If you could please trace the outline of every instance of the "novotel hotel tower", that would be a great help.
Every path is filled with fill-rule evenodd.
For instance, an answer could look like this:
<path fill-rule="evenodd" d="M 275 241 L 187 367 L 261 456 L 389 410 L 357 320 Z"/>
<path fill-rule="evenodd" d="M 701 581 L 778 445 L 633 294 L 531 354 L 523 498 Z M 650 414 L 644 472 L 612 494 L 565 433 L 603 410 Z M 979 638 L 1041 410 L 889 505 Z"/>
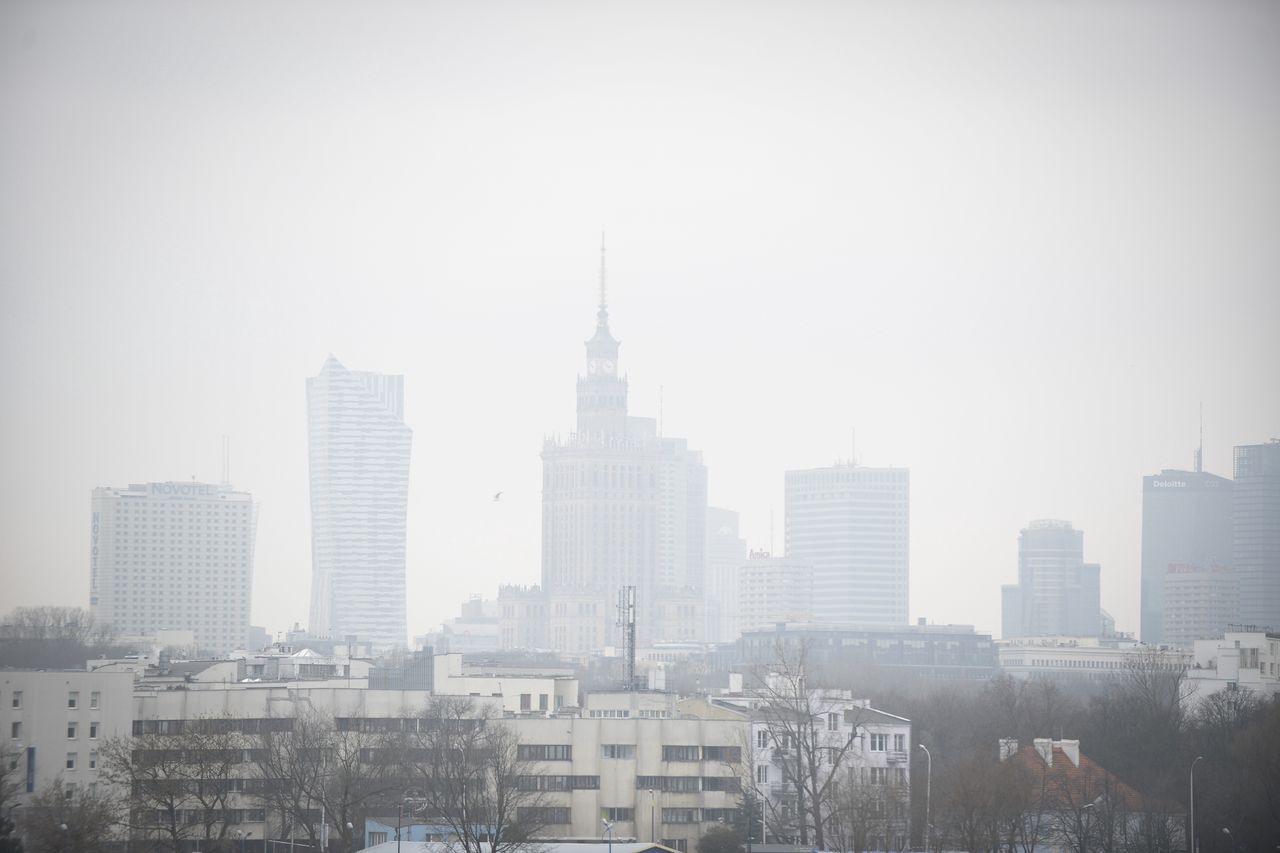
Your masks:
<path fill-rule="evenodd" d="M 90 609 L 97 623 L 109 625 L 122 635 L 147 635 L 166 629 L 191 630 L 200 653 L 219 654 L 246 647 L 249 627 L 257 509 L 249 493 L 214 484 L 177 481 L 96 488 L 92 493 L 90 527 Z"/>

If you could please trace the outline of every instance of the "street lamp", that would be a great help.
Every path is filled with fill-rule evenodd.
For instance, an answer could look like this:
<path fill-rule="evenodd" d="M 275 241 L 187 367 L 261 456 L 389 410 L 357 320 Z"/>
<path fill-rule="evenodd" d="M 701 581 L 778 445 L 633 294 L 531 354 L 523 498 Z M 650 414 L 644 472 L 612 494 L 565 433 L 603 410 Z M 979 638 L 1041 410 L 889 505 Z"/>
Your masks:
<path fill-rule="evenodd" d="M 612 833 L 614 824 L 606 819 L 602 819 L 602 823 L 605 828 L 608 842 L 608 849 L 609 853 L 612 853 Z"/>
<path fill-rule="evenodd" d="M 351 847 L 352 853 L 355 853 L 356 850 L 354 832 L 354 827 L 351 821 L 347 821 L 345 824 L 349 836 L 351 840 Z"/>
<path fill-rule="evenodd" d="M 1190 842 L 1189 847 L 1190 853 L 1195 853 L 1196 849 L 1195 821 L 1194 806 L 1194 776 L 1195 766 L 1199 761 L 1204 759 L 1203 755 L 1196 757 L 1193 761 L 1190 768 L 1190 780 L 1189 784 L 1190 790 Z"/>
<path fill-rule="evenodd" d="M 924 834 L 925 848 L 927 852 L 930 848 L 929 842 L 930 826 L 931 772 L 931 754 L 928 748 L 920 742 L 917 746 L 925 752 L 927 760 L 926 791 L 925 818 Z"/>
<path fill-rule="evenodd" d="M 656 790 L 651 787 L 648 791 L 651 801 L 651 843 L 657 843 L 656 832 Z"/>
<path fill-rule="evenodd" d="M 410 797 L 410 794 L 419 794 L 417 790 L 406 791 L 397 806 L 396 849 L 397 853 L 401 852 L 401 846 L 403 807 L 406 803 L 412 802 L 416 804 L 420 802 L 421 797 Z"/>
<path fill-rule="evenodd" d="M 1231 843 L 1233 853 L 1235 853 L 1236 847 L 1233 835 L 1227 827 L 1222 827 L 1222 831 L 1229 839 Z"/>
<path fill-rule="evenodd" d="M 1094 808 L 1097 804 L 1097 799 L 1083 806 L 1081 811 L 1083 822 L 1083 836 L 1081 840 L 1081 849 L 1082 853 L 1087 852 L 1089 833 L 1089 810 Z"/>

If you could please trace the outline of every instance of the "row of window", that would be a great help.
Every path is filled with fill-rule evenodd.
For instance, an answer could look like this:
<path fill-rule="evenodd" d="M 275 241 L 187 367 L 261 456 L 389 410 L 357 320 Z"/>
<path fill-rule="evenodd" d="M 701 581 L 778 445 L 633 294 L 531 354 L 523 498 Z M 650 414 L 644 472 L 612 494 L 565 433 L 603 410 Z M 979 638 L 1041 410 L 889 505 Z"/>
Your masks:
<path fill-rule="evenodd" d="M 67 709 L 78 709 L 80 705 L 80 691 L 69 691 L 67 701 Z M 23 690 L 13 690 L 11 697 L 11 709 L 21 709 L 23 706 Z M 91 691 L 89 698 L 89 709 L 96 710 L 100 708 L 101 696 L 100 691 Z"/>
<path fill-rule="evenodd" d="M 67 722 L 67 740 L 74 740 L 78 738 L 81 730 L 78 722 Z M 15 740 L 23 737 L 23 721 L 12 721 L 10 737 Z M 88 738 L 94 740 L 98 739 L 101 724 L 95 721 L 88 724 Z"/>
<path fill-rule="evenodd" d="M 683 762 L 716 761 L 735 763 L 741 762 L 741 748 L 728 746 L 664 745 L 662 755 L 663 762 Z M 571 761 L 573 757 L 571 744 L 526 744 L 518 746 L 518 758 L 522 760 L 539 761 Z M 601 744 L 601 757 L 607 759 L 636 759 L 636 746 L 632 744 Z"/>

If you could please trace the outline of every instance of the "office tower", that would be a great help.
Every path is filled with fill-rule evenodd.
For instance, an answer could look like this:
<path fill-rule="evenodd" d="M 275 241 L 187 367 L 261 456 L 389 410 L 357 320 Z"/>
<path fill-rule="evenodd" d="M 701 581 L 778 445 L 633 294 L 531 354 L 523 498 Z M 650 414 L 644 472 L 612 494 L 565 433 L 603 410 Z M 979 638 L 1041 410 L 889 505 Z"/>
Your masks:
<path fill-rule="evenodd" d="M 1234 450 L 1233 525 L 1233 565 L 1239 586 L 1239 623 L 1255 630 L 1280 630 L 1280 440 L 1273 439 L 1265 444 L 1237 446 Z"/>
<path fill-rule="evenodd" d="M 707 511 L 706 558 L 704 596 L 705 641 L 721 643 L 736 641 L 741 632 L 738 606 L 739 594 L 739 574 L 746 557 L 746 542 L 739 534 L 739 513 L 725 509 L 708 507 Z"/>
<path fill-rule="evenodd" d="M 908 618 L 909 538 L 909 473 L 907 469 L 866 467 L 842 463 L 833 467 L 788 471 L 785 476 L 785 533 L 786 555 L 813 567 L 813 618 L 819 622 L 853 624 L 907 624 Z"/>
<path fill-rule="evenodd" d="M 1163 470 L 1160 474 L 1143 477 L 1143 500 L 1140 639 L 1149 644 L 1182 643 L 1184 638 L 1173 640 L 1167 630 L 1166 586 L 1169 579 L 1184 586 L 1222 580 L 1227 576 L 1210 570 L 1231 565 L 1232 485 L 1230 480 L 1200 471 Z M 1208 573 L 1194 581 L 1189 577 L 1170 578 L 1170 568 L 1175 567 L 1196 567 Z M 1184 610 L 1177 618 L 1180 634 L 1189 628 L 1188 615 Z"/>
<path fill-rule="evenodd" d="M 779 624 L 812 622 L 815 603 L 814 590 L 814 568 L 810 565 L 793 557 L 773 557 L 768 552 L 756 551 L 740 567 L 738 607 L 742 632 L 757 631 L 773 628 Z"/>
<path fill-rule="evenodd" d="M 403 422 L 403 376 L 349 370 L 331 355 L 318 375 L 307 380 L 313 566 L 310 632 L 315 635 L 339 639 L 354 636 L 378 649 L 406 646 L 406 525 L 409 467 L 412 432 Z"/>
<path fill-rule="evenodd" d="M 194 482 L 132 484 L 126 488 L 104 487 L 94 489 L 91 502 L 90 607 L 95 620 L 127 636 L 143 636 L 167 629 L 191 630 L 200 653 L 221 654 L 245 647 L 248 640 L 257 509 L 249 493 L 235 491 L 228 486 Z"/>
<path fill-rule="evenodd" d="M 701 602 L 706 523 L 707 477 L 700 453 L 689 450 L 686 440 L 660 436 L 654 419 L 628 415 L 628 380 L 618 372 L 619 343 L 610 333 L 602 248 L 600 294 L 595 334 L 586 343 L 586 374 L 577 380 L 577 430 L 566 438 L 550 438 L 544 444 L 542 590 L 547 597 L 550 646 L 562 652 L 580 652 L 618 643 L 616 605 L 618 589 L 626 584 L 637 588 L 637 630 L 641 644 L 661 640 L 664 627 L 674 624 L 674 616 Z M 693 640 L 701 634 L 700 613 L 692 624 Z"/>
<path fill-rule="evenodd" d="M 1002 631 L 1004 638 L 1042 636 L 1098 636 L 1101 630 L 1100 585 L 1100 565 L 1083 563 L 1083 532 L 1074 529 L 1069 521 L 1039 520 L 1031 522 L 1019 535 L 1019 584 L 1002 587 Z"/>

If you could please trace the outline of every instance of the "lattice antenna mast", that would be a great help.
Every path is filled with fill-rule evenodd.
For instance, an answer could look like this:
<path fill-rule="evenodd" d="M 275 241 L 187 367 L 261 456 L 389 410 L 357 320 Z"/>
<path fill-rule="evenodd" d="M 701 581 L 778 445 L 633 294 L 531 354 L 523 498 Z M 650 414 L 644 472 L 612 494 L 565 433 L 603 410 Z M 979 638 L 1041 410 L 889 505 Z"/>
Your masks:
<path fill-rule="evenodd" d="M 230 437 L 225 434 L 221 436 L 221 485 L 224 487 L 230 487 Z"/>
<path fill-rule="evenodd" d="M 1200 474 L 1203 469 L 1203 403 L 1201 402 L 1199 408 L 1199 443 L 1195 455 L 1195 471 Z"/>
<path fill-rule="evenodd" d="M 617 625 L 623 629 L 623 635 L 626 658 L 627 676 L 627 682 L 626 689 L 633 692 L 636 688 L 636 587 L 632 585 L 619 587 L 617 603 Z"/>

